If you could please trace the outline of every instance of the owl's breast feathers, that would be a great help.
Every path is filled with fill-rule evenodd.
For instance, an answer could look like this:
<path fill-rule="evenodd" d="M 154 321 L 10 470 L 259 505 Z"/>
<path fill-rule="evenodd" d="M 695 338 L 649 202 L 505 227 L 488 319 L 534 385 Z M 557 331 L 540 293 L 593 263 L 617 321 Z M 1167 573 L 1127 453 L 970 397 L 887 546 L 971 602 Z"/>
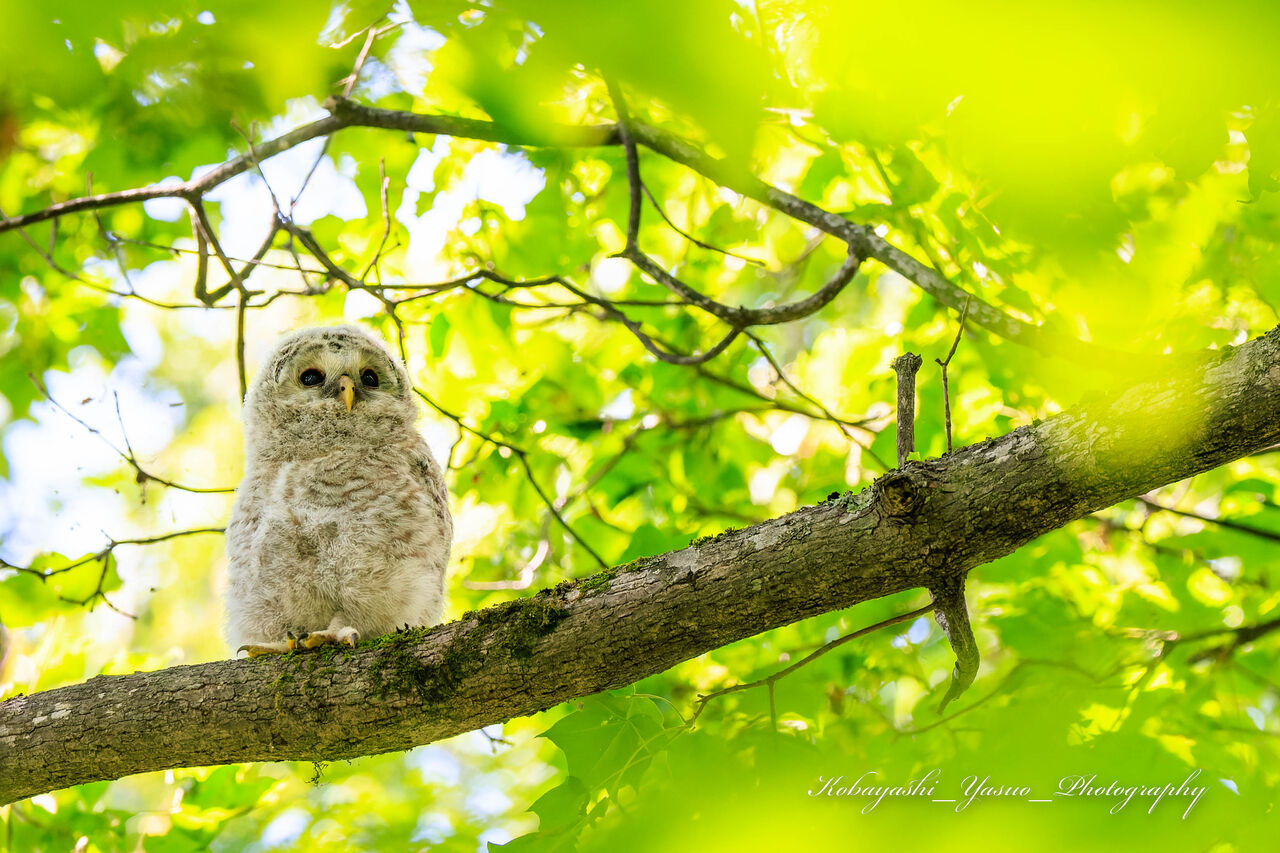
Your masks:
<path fill-rule="evenodd" d="M 346 576 L 363 571 L 377 571 L 406 560 L 444 566 L 453 532 L 443 478 L 425 448 L 397 444 L 346 450 L 306 459 L 264 465 L 254 472 L 255 491 L 266 497 L 234 515 L 229 537 L 256 539 L 255 553 L 267 563 L 309 563 L 311 571 Z"/>
<path fill-rule="evenodd" d="M 414 449 L 393 445 L 345 450 L 318 457 L 281 464 L 271 489 L 273 501 L 277 506 L 292 508 L 325 520 L 346 519 L 349 523 L 384 524 L 392 520 L 447 521 L 448 513 L 443 480 L 438 473 L 432 479 Z"/>

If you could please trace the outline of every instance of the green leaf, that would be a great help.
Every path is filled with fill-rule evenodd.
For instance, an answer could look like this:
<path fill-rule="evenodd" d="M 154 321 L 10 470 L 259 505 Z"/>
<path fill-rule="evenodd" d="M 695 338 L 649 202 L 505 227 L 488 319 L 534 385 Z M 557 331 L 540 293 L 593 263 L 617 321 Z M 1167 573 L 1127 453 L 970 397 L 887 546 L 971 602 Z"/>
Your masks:
<path fill-rule="evenodd" d="M 50 613 L 62 606 L 58 600 L 56 590 L 49 581 L 28 572 L 20 572 L 0 581 L 0 622 L 11 627 L 23 627 L 36 624 L 48 617 Z"/>
<path fill-rule="evenodd" d="M 447 316 L 442 313 L 432 318 L 429 329 L 429 342 L 432 356 L 438 358 L 443 355 L 450 329 L 450 325 Z"/>

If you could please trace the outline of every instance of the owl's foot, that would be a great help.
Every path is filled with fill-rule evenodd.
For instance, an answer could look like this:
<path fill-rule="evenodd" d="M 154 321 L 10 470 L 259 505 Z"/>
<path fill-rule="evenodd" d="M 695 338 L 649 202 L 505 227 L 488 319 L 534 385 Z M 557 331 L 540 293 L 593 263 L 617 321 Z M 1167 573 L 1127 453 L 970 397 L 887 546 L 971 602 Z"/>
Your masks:
<path fill-rule="evenodd" d="M 243 645 L 237 649 L 237 653 L 241 651 L 247 652 L 249 659 L 268 654 L 282 654 L 290 652 L 301 647 L 299 642 L 308 635 L 304 634 L 301 639 L 291 632 L 287 632 L 287 638 L 285 642 L 275 643 L 249 644 Z"/>
<path fill-rule="evenodd" d="M 299 647 L 306 649 L 315 648 L 324 645 L 335 645 L 353 648 L 358 644 L 360 638 L 357 630 L 349 626 L 334 628 L 304 634 L 298 638 Z"/>

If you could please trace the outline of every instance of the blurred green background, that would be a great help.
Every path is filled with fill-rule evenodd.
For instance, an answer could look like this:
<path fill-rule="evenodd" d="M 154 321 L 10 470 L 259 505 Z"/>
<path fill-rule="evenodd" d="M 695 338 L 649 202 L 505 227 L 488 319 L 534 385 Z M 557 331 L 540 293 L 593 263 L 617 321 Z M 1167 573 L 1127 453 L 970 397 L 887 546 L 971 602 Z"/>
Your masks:
<path fill-rule="evenodd" d="M 957 316 L 899 275 L 872 263 L 822 312 L 742 338 L 701 367 L 657 363 L 632 334 L 557 285 L 509 288 L 474 271 L 521 281 L 554 275 L 623 308 L 653 336 L 683 353 L 708 348 L 724 331 L 621 260 L 629 201 L 621 147 L 527 147 L 385 130 L 351 129 L 290 149 L 217 188 L 205 202 L 228 257 L 252 258 L 280 209 L 365 287 L 326 280 L 300 243 L 281 234 L 252 276 L 241 336 L 235 291 L 208 308 L 194 298 L 197 248 L 185 206 L 174 199 L 109 207 L 0 234 L 0 698 L 118 673 L 228 657 L 221 635 L 222 536 L 232 494 L 165 487 L 232 488 L 240 475 L 238 341 L 250 374 L 280 332 L 311 323 L 361 321 L 403 347 L 426 405 L 421 429 L 449 471 L 456 528 L 448 617 L 597 570 L 631 560 L 865 486 L 893 460 L 893 357 L 907 350 L 923 354 L 916 436 L 923 458 L 946 450 L 939 369 L 957 333 Z M 515 137 L 545 143 L 553 126 L 613 122 L 606 78 L 621 83 L 637 120 L 663 128 L 807 200 L 865 225 L 1007 314 L 1138 357 L 1238 344 L 1276 325 L 1280 300 L 1280 17 L 1269 3 L 848 3 L 801 0 L 385 2 L 0 2 L 0 212 L 9 217 L 78 196 L 188 178 L 315 118 L 331 93 L 388 109 L 494 120 Z M 928 616 L 852 642 L 775 684 L 711 700 L 691 728 L 698 695 L 768 675 L 840 635 L 928 603 L 922 590 L 816 618 L 708 653 L 636 685 L 411 752 L 322 765 L 265 764 L 171 771 L 59 791 L 0 809 L 0 850 L 458 850 L 786 850 L 833 843 L 849 849 L 1264 851 L 1278 837 L 1280 630 L 1239 644 L 1240 631 L 1280 616 L 1280 454 L 1273 449 L 1074 523 L 971 575 L 968 594 L 984 665 L 972 689 L 940 719 L 934 710 L 954 657 Z M 693 287 L 731 306 L 790 302 L 819 288 L 845 257 L 842 244 L 642 148 L 644 249 Z M 1059 412 L 1112 381 L 1055 354 L 1018 347 L 970 325 L 949 368 L 955 443 L 969 444 Z M 1096 774 L 1099 785 L 1176 785 L 1195 771 L 1206 792 L 1184 819 L 1186 798 L 1110 811 L 1116 799 L 985 798 L 963 810 L 925 798 L 814 798 L 821 776 L 901 784 L 938 770 L 938 798 L 955 798 L 970 775 L 1051 798 L 1062 777 Z M 213 261 L 210 289 L 227 279 Z"/>

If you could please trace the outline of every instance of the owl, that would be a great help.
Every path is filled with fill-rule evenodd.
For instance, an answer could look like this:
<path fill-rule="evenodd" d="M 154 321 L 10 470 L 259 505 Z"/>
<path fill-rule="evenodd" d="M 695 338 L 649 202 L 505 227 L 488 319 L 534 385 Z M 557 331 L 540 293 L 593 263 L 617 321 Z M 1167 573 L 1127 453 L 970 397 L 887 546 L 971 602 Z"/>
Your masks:
<path fill-rule="evenodd" d="M 363 637 L 379 636 L 401 627 L 431 625 L 441 618 L 452 527 L 442 471 L 414 426 L 418 413 L 405 366 L 378 341 L 356 326 L 308 328 L 281 337 L 254 380 L 244 403 L 245 472 L 226 532 L 228 561 L 227 636 L 231 645 L 254 656 L 330 644 L 353 646 Z"/>

